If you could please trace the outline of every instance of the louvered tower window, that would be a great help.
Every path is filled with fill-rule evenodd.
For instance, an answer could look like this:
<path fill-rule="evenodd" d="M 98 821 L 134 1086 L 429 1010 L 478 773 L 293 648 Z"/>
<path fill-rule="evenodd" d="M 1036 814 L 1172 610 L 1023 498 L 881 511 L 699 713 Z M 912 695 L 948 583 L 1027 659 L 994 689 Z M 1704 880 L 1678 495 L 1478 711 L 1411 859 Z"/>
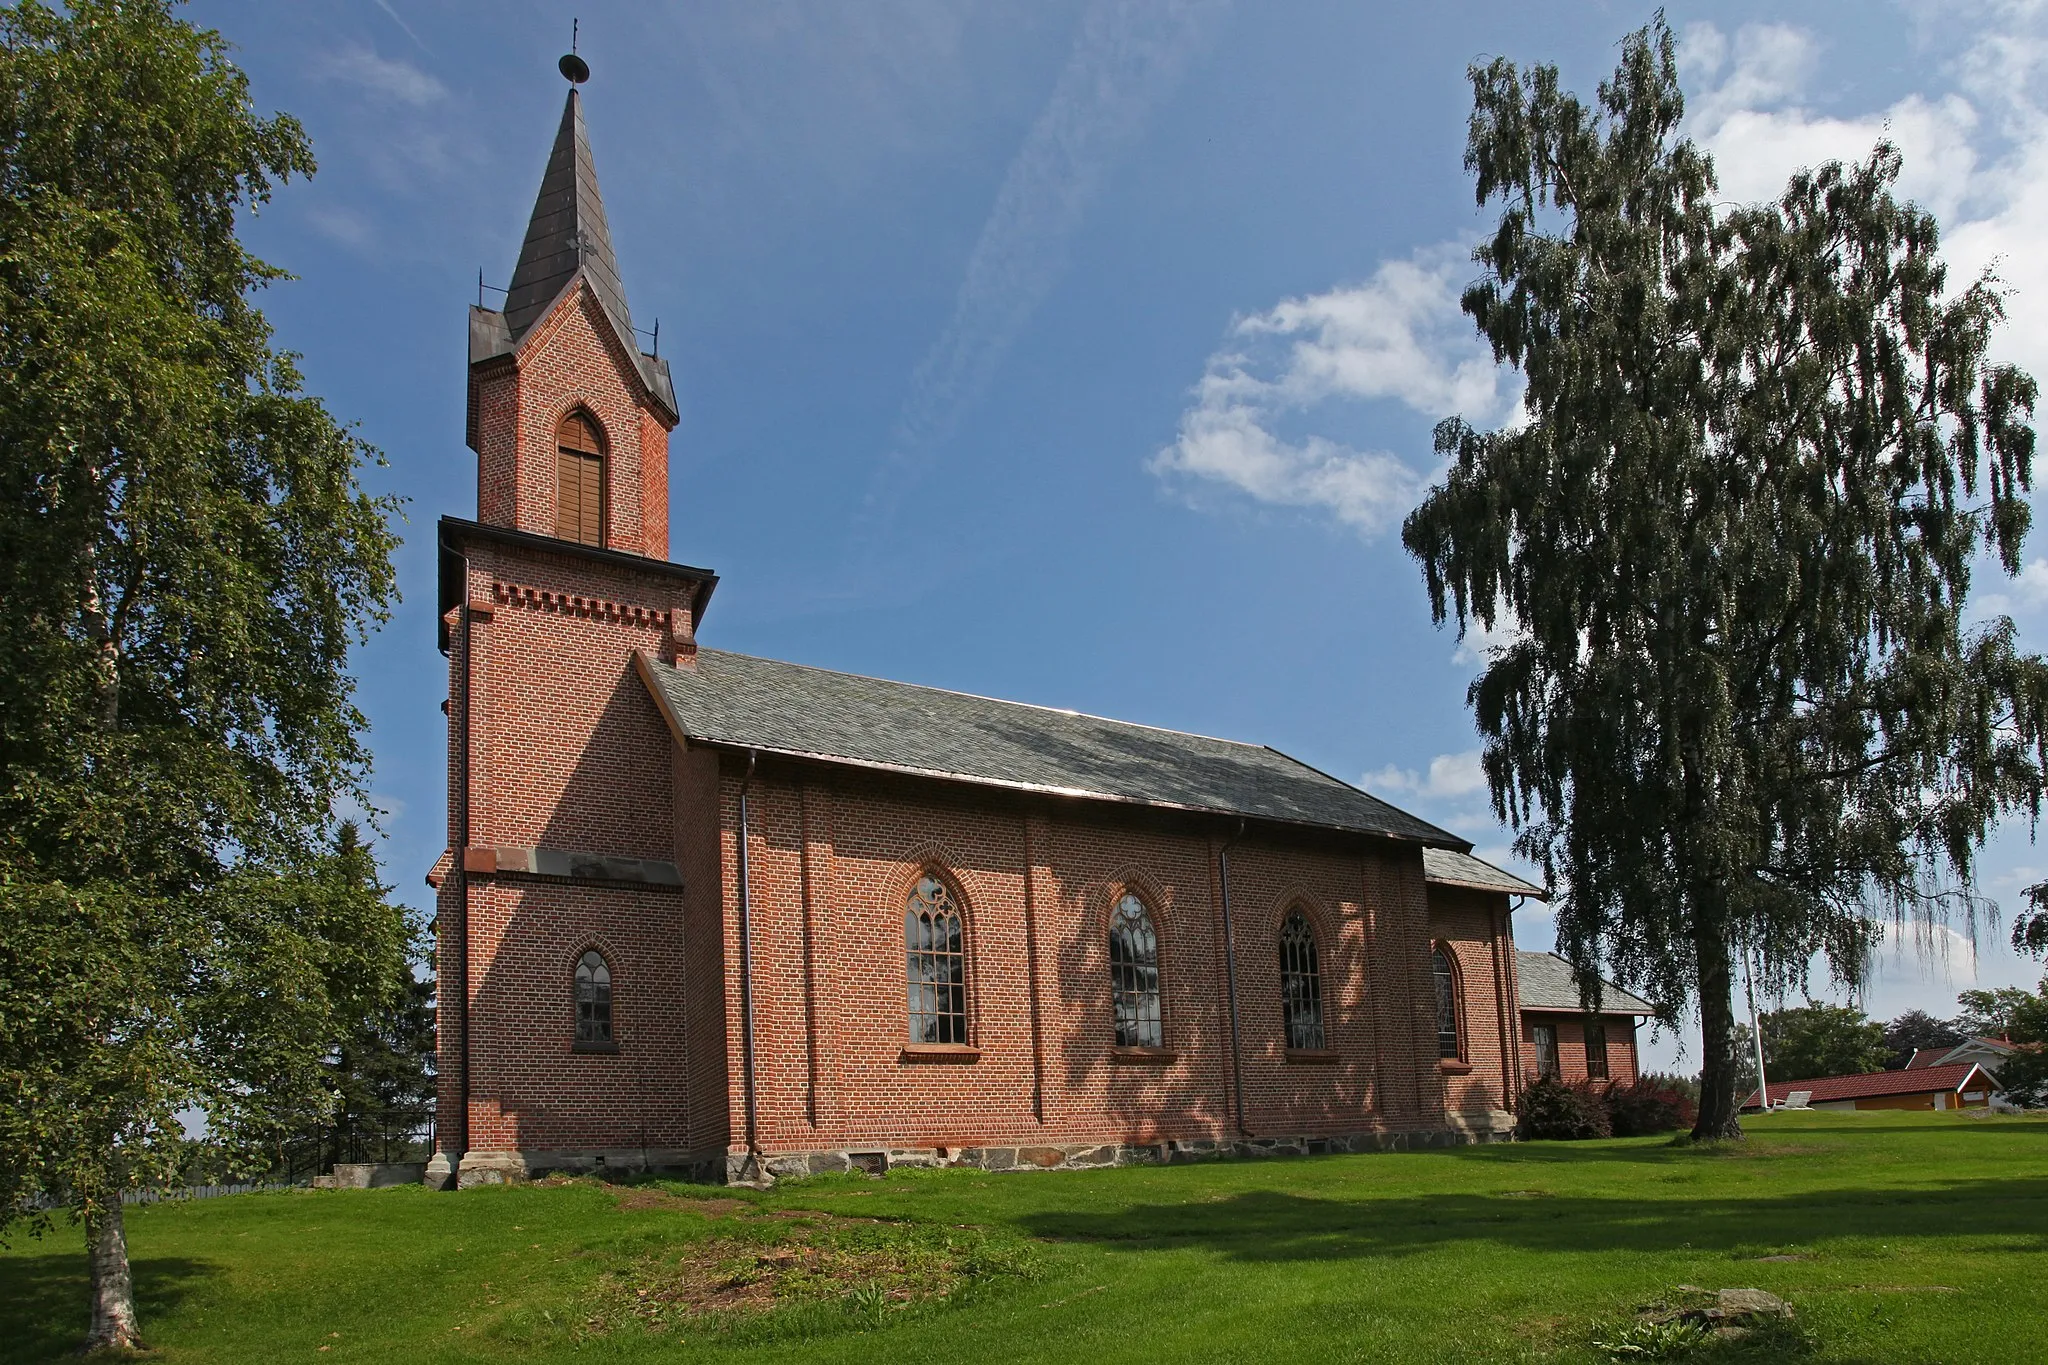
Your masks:
<path fill-rule="evenodd" d="M 558 428 L 558 483 L 556 536 L 596 547 L 604 544 L 604 458 L 598 426 L 585 413 L 577 412 L 564 417 Z"/>

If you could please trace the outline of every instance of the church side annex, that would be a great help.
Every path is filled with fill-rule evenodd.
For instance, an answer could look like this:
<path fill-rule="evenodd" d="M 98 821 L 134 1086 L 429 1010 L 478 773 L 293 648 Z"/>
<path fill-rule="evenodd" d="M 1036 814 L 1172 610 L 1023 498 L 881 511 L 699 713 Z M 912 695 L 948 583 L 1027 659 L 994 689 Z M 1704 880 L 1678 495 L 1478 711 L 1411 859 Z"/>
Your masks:
<path fill-rule="evenodd" d="M 908 1163 L 1051 1168 L 1222 1154 L 1348 1151 L 1505 1138 L 1521 1082 L 1510 896 L 1541 892 L 1469 857 L 1469 843 L 1269 748 L 699 648 L 717 576 L 668 560 L 668 441 L 679 417 L 667 365 L 639 349 L 605 218 L 579 90 L 572 84 L 503 310 L 471 309 L 467 439 L 479 467 L 476 518 L 440 521 L 440 644 L 449 661 L 448 850 L 436 865 L 440 1004 L 438 1145 L 428 1182 L 468 1186 L 563 1170 L 670 1170 L 731 1182 Z"/>

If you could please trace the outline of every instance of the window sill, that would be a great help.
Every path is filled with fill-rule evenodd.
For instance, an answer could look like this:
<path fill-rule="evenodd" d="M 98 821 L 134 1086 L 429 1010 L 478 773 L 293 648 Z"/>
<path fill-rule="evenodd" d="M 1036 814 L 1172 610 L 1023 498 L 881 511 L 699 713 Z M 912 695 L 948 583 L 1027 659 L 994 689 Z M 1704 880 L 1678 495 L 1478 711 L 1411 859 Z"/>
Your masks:
<path fill-rule="evenodd" d="M 972 1063 L 982 1055 L 981 1048 L 964 1044 L 939 1044 L 909 1043 L 902 1046 L 901 1060 L 908 1062 L 916 1061 Z"/>
<path fill-rule="evenodd" d="M 1163 1047 L 1115 1046 L 1109 1051 L 1112 1063 L 1130 1065 L 1171 1065 L 1179 1060 L 1178 1050 Z"/>
<path fill-rule="evenodd" d="M 1441 1058 L 1438 1063 L 1439 1073 L 1460 1075 L 1469 1074 L 1473 1071 L 1473 1065 L 1469 1062 L 1453 1058 Z"/>
<path fill-rule="evenodd" d="M 616 1043 L 596 1043 L 579 1041 L 573 1043 L 571 1051 L 575 1054 L 610 1055 L 617 1055 L 620 1050 Z"/>
<path fill-rule="evenodd" d="M 1287 1048 L 1284 1054 L 1285 1061 L 1290 1064 L 1331 1064 L 1341 1060 L 1340 1054 L 1334 1049 L 1307 1049 Z"/>

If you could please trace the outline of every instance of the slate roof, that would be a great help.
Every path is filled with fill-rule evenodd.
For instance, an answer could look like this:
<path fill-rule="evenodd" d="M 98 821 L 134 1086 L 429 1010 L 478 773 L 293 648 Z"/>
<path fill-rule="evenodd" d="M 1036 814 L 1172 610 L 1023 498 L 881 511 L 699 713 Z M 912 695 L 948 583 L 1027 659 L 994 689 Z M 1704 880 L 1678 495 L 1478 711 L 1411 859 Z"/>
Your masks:
<path fill-rule="evenodd" d="M 1547 899 L 1544 889 L 1470 855 L 1450 849 L 1426 848 L 1423 854 L 1426 880 L 1431 883 Z"/>
<path fill-rule="evenodd" d="M 1457 847 L 1465 841 L 1271 748 L 715 650 L 699 650 L 692 665 L 673 667 L 639 654 L 642 675 L 678 731 L 689 740 L 876 769 L 1024 790 L 1257 819 Z"/>
<path fill-rule="evenodd" d="M 1973 1072 L 1982 1073 L 1987 1088 L 1995 1088 L 1995 1080 L 1975 1062 L 1952 1064 L 1841 1076 L 1794 1080 L 1770 1080 L 1769 1088 L 1774 1104 L 1793 1091 L 1810 1091 L 1810 1103 L 1957 1090 L 1963 1088 Z M 1753 1089 L 1742 1102 L 1742 1108 L 1760 1108 L 1760 1093 Z"/>
<path fill-rule="evenodd" d="M 578 90 L 571 86 L 501 313 L 472 309 L 471 361 L 510 351 L 548 310 L 580 271 L 653 394 L 673 413 L 676 405 L 667 363 L 640 351 L 608 227 Z"/>
<path fill-rule="evenodd" d="M 514 342 L 545 312 L 580 265 L 594 292 L 625 338 L 632 336 L 630 314 L 611 241 L 578 92 L 571 86 L 503 309 Z"/>
<path fill-rule="evenodd" d="M 1584 1008 L 1572 966 L 1555 953 L 1517 950 L 1517 981 L 1522 1011 L 1556 1011 L 1583 1012 Z M 1654 1007 L 1610 982 L 1603 982 L 1604 989 L 1599 1009 L 1600 1014 L 1654 1015 Z"/>

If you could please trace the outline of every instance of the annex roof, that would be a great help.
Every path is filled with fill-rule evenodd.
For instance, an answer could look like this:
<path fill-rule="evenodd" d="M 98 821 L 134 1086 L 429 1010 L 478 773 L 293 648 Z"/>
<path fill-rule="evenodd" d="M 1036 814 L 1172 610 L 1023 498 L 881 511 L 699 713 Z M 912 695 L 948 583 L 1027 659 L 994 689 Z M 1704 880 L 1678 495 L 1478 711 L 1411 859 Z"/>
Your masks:
<path fill-rule="evenodd" d="M 1573 966 L 1555 953 L 1524 950 L 1517 950 L 1517 981 L 1521 1010 L 1527 1011 L 1583 1013 L 1584 1009 Z M 1612 983 L 1603 981 L 1603 991 L 1598 1013 L 1605 1014 L 1655 1015 L 1655 1007 Z"/>
<path fill-rule="evenodd" d="M 1442 848 L 1426 848 L 1423 854 L 1426 880 L 1434 884 L 1528 896 L 1540 899 L 1547 899 L 1545 890 L 1469 854 Z"/>
<path fill-rule="evenodd" d="M 642 674 L 677 734 L 689 741 L 866 768 L 1029 791 L 1239 817 L 1457 847 L 1465 841 L 1271 748 L 722 651 L 699 650 L 692 665 L 669 666 L 645 654 L 637 656 Z"/>
<path fill-rule="evenodd" d="M 1983 1075 L 1987 1086 L 1994 1084 L 1990 1075 L 1974 1062 L 1951 1064 L 1840 1076 L 1793 1080 L 1771 1080 L 1769 1084 L 1772 1095 L 1779 1097 L 1796 1090 L 1810 1091 L 1809 1104 L 1911 1094 L 1954 1091 L 1966 1088 L 1974 1073 Z M 1760 1104 L 1759 1092 L 1753 1088 L 1743 1102 L 1743 1108 L 1757 1108 Z"/>

